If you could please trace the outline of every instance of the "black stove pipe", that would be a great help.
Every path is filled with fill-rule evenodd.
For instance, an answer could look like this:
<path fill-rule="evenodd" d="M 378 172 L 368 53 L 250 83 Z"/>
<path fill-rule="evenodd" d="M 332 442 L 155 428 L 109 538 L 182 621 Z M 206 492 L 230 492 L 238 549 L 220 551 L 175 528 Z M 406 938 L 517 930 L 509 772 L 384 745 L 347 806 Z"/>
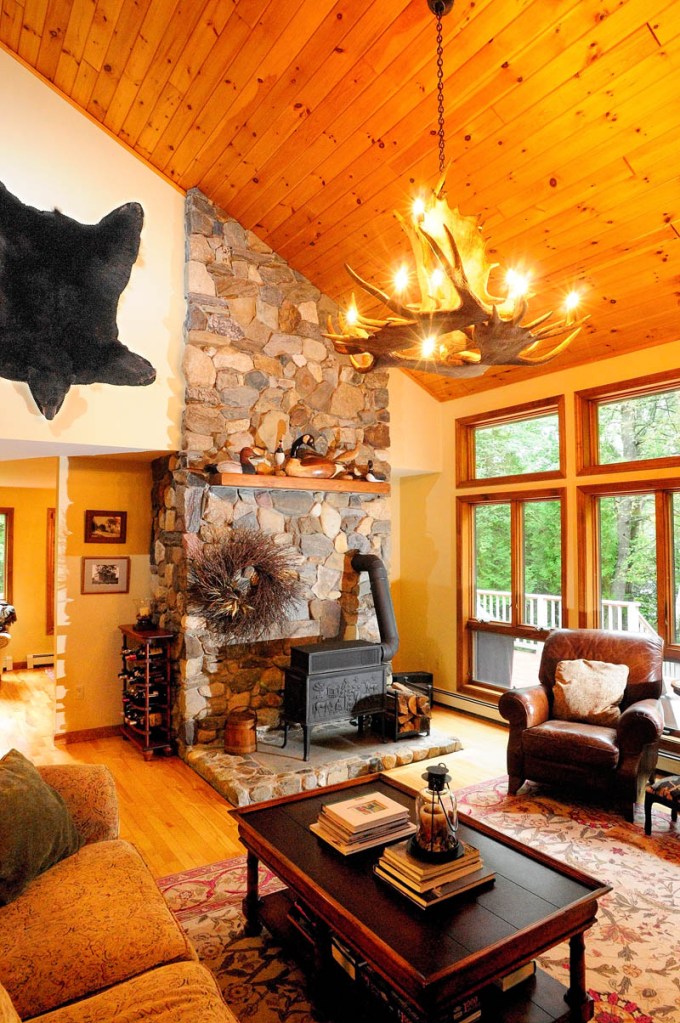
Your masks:
<path fill-rule="evenodd" d="M 382 661 L 386 662 L 391 660 L 397 652 L 399 644 L 399 639 L 387 575 L 383 562 L 376 554 L 363 554 L 356 552 L 351 559 L 352 568 L 358 573 L 364 570 L 368 573 L 382 647 Z"/>

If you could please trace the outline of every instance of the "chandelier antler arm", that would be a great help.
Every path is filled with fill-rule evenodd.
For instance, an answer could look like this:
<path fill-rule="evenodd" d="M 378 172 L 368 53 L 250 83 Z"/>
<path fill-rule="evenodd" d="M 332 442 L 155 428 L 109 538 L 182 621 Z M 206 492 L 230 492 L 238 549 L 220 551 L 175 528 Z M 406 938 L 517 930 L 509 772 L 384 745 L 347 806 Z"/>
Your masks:
<path fill-rule="evenodd" d="M 445 225 L 444 230 L 452 252 L 453 263 L 448 258 L 434 237 L 421 227 L 420 232 L 427 242 L 460 298 L 461 304 L 456 310 L 446 312 L 445 316 L 447 320 L 456 315 L 460 318 L 460 325 L 454 329 L 462 329 L 467 326 L 482 322 L 489 316 L 489 311 L 474 294 L 471 287 L 461 259 L 459 249 L 449 228 Z"/>
<path fill-rule="evenodd" d="M 371 284 L 354 271 L 348 264 L 345 264 L 345 268 L 354 281 L 364 290 L 378 300 L 394 313 L 406 320 L 413 316 L 413 312 L 409 308 L 393 298 L 376 286 Z"/>

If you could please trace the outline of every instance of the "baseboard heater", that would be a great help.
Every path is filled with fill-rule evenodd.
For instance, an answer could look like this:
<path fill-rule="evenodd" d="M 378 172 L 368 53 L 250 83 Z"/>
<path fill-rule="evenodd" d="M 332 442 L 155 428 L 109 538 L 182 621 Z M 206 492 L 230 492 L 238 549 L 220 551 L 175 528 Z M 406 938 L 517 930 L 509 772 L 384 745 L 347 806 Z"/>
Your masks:
<path fill-rule="evenodd" d="M 42 653 L 27 654 L 27 669 L 32 669 L 46 666 L 53 665 L 54 661 L 54 655 L 51 651 L 50 653 Z"/>

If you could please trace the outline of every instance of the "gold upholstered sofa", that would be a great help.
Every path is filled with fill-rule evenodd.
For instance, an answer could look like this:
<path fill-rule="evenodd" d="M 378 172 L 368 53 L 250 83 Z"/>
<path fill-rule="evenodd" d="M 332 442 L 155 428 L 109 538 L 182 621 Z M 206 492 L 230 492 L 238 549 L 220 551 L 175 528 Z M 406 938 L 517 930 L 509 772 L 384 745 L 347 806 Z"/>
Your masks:
<path fill-rule="evenodd" d="M 151 1019 L 157 1023 L 237 1023 L 224 1002 L 211 973 L 198 962 L 194 950 L 168 908 L 152 876 L 134 845 L 118 838 L 118 806 L 113 778 L 105 766 L 72 764 L 38 767 L 39 776 L 63 799 L 77 831 L 79 849 L 37 875 L 16 898 L 0 906 L 0 1023 L 31 1019 L 43 1023 L 139 1023 Z"/>

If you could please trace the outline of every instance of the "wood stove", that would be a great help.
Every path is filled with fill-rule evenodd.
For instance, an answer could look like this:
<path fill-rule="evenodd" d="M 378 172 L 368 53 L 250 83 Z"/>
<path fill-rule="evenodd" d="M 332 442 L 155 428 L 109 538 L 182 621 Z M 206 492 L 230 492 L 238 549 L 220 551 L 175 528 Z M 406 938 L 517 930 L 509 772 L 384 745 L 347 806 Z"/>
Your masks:
<path fill-rule="evenodd" d="M 382 660 L 382 646 L 364 641 L 332 641 L 305 645 L 291 648 L 291 665 L 285 672 L 283 711 L 284 739 L 282 746 L 286 746 L 289 723 L 299 723 L 303 726 L 304 759 L 308 761 L 311 739 L 311 730 L 314 725 L 336 721 L 358 720 L 359 734 L 363 733 L 364 721 L 367 716 L 384 715 L 385 665 Z"/>

